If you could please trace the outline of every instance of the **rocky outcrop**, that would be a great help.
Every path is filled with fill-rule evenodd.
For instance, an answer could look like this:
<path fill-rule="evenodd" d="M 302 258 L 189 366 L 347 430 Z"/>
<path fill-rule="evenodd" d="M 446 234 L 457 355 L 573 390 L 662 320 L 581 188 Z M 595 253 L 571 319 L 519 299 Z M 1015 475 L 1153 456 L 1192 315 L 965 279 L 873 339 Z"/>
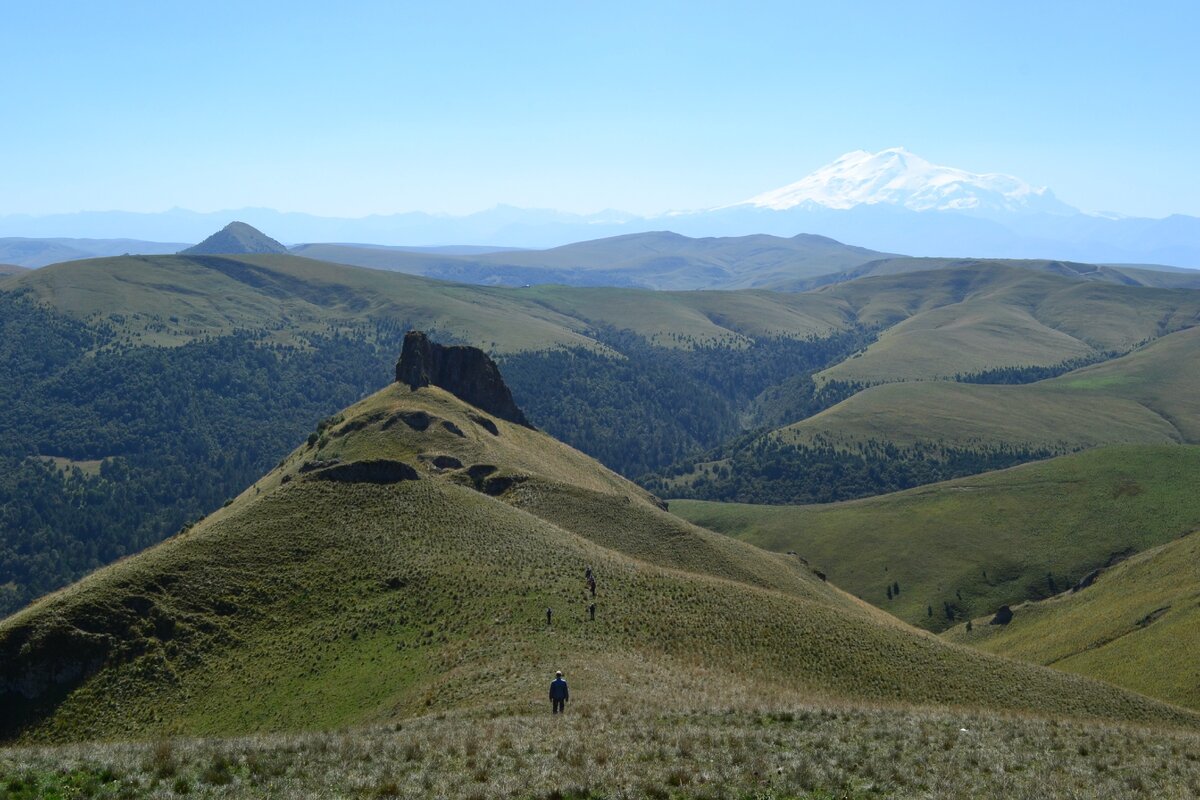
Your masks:
<path fill-rule="evenodd" d="M 1075 593 L 1091 586 L 1100 575 L 1102 571 L 1101 569 L 1095 569 L 1082 578 L 1072 587 L 1071 592 Z"/>
<path fill-rule="evenodd" d="M 1006 625 L 1010 623 L 1013 617 L 1013 613 L 1010 607 L 1006 605 L 999 607 L 993 619 L 988 623 L 991 625 Z"/>
<path fill-rule="evenodd" d="M 425 333 L 411 330 L 405 337 L 401 356 L 396 368 L 396 381 L 407 385 L 414 390 L 431 385 L 445 389 L 466 402 L 498 418 L 528 427 L 532 427 L 516 404 L 495 363 L 480 349 L 467 346 L 443 346 L 429 340 Z"/>

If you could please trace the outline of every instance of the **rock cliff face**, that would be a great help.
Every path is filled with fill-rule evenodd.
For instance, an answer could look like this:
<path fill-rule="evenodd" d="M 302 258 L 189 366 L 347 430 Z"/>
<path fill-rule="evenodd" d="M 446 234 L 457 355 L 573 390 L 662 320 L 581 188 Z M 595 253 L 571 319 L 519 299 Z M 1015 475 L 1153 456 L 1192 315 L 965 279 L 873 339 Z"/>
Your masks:
<path fill-rule="evenodd" d="M 407 384 L 413 391 L 424 386 L 433 385 L 445 389 L 463 400 L 496 417 L 528 427 L 533 428 L 516 404 L 495 363 L 480 349 L 467 346 L 443 346 L 430 341 L 423 331 L 411 331 L 406 334 L 401 356 L 396 368 L 396 381 Z"/>

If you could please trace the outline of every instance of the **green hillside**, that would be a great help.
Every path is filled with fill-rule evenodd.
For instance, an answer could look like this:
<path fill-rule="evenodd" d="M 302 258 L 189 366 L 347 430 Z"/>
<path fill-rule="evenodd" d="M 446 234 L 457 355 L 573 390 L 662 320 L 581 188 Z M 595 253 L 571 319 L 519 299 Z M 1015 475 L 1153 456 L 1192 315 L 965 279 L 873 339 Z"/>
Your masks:
<path fill-rule="evenodd" d="M 891 384 L 872 388 L 817 416 L 783 429 L 777 436 L 790 442 L 811 442 L 820 437 L 840 445 L 880 438 L 900 444 L 927 442 L 964 446 L 974 442 L 1040 446 L 1065 450 L 1110 443 L 1200 441 L 1200 326 L 1164 336 L 1125 356 L 1041 382 L 1017 386 L 976 385 L 946 382 Z"/>
<path fill-rule="evenodd" d="M 1012 620 L 1007 626 L 987 625 L 987 618 L 974 620 L 971 632 L 963 624 L 946 632 L 945 638 L 989 651 L 1049 665 L 1070 672 L 1096 677 L 1175 703 L 1200 709 L 1200 651 L 1196 640 L 1200 625 L 1200 534 L 1192 534 L 1138 554 L 1101 573 L 1092 585 L 1073 593 L 1068 592 L 1040 602 L 1014 606 Z"/>
<path fill-rule="evenodd" d="M 960 620 L 992 613 L 1002 605 L 1050 596 L 1073 585 L 1094 569 L 1126 555 L 1156 547 L 1200 527 L 1200 495 L 1194 490 L 1200 473 L 1200 446 L 1103 448 L 987 474 L 856 501 L 810 506 L 771 506 L 674 500 L 671 510 L 697 524 L 777 552 L 794 551 L 825 572 L 835 584 L 915 625 L 941 631 Z"/>
<path fill-rule="evenodd" d="M 26 271 L 25 267 L 7 264 L 0 264 L 0 275 L 8 275 L 19 274 Z"/>
<path fill-rule="evenodd" d="M 684 460 L 647 485 L 670 496 L 749 502 L 826 502 L 892 491 L 1100 446 L 1200 443 L 1200 326 L 1165 335 L 1124 356 L 1035 383 L 1018 385 L 990 385 L 943 381 L 892 383 L 871 387 L 797 423 L 737 441 L 706 456 Z"/>
<path fill-rule="evenodd" d="M 654 499 L 593 461 L 535 431 L 487 417 L 443 391 L 392 385 L 329 421 L 304 445 L 230 504 L 183 534 L 95 574 L 0 623 L 0 677 L 6 734 L 31 740 L 153 736 L 169 732 L 226 734 L 323 728 L 392 720 L 420 712 L 472 708 L 510 715 L 545 690 L 541 677 L 558 667 L 576 677 L 574 691 L 602 703 L 648 695 L 704 664 L 711 685 L 748 693 L 765 686 L 862 701 L 933 703 L 1194 725 L 1200 718 L 1083 678 L 987 656 L 915 631 L 818 579 L 798 559 L 766 552 L 689 525 L 658 508 Z M 590 564 L 599 578 L 597 619 L 588 622 L 582 572 Z M 609 518 L 594 522 L 594 509 L 603 505 Z M 554 625 L 546 626 L 545 607 L 555 608 Z"/>
<path fill-rule="evenodd" d="M 860 382 L 867 384 L 905 380 L 950 379 L 973 376 L 1002 366 L 1048 367 L 1125 352 L 1145 342 L 1200 323 L 1200 292 L 1184 289 L 1153 289 L 1086 281 L 1075 274 L 1044 273 L 986 262 L 965 266 L 955 266 L 854 281 L 819 291 L 847 304 L 861 324 L 884 327 L 879 339 L 858 357 L 842 362 L 821 373 L 817 379 Z"/>

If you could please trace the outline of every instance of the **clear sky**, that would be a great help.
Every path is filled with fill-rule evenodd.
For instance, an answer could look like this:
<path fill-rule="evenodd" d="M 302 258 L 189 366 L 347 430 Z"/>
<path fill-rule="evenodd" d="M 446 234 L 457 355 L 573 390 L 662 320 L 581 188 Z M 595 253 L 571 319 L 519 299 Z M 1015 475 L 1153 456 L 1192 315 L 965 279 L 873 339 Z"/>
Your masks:
<path fill-rule="evenodd" d="M 343 216 L 415 210 L 466 213 L 499 204 L 581 211 L 615 208 L 644 213 L 722 205 L 796 180 L 847 151 L 902 146 L 939 164 L 1018 175 L 1081 208 L 1153 216 L 1200 211 L 1200 3 L 1190 2 L 678 2 L 249 2 L 0 0 L 0 214 L 110 209 L 155 211 L 177 206 L 203 211 L 252 206 Z"/>

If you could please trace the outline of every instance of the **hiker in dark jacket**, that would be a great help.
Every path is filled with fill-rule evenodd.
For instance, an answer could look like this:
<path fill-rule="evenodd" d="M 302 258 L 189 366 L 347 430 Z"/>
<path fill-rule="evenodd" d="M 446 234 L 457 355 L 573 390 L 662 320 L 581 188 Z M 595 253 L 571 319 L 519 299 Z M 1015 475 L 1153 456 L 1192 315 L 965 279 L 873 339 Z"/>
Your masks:
<path fill-rule="evenodd" d="M 552 714 L 565 713 L 565 704 L 569 699 L 569 691 L 567 683 L 563 678 L 561 671 L 557 671 L 555 680 L 550 684 L 549 695 L 552 702 Z"/>
<path fill-rule="evenodd" d="M 552 608 L 548 607 L 546 610 L 546 623 L 548 627 L 552 624 Z"/>

